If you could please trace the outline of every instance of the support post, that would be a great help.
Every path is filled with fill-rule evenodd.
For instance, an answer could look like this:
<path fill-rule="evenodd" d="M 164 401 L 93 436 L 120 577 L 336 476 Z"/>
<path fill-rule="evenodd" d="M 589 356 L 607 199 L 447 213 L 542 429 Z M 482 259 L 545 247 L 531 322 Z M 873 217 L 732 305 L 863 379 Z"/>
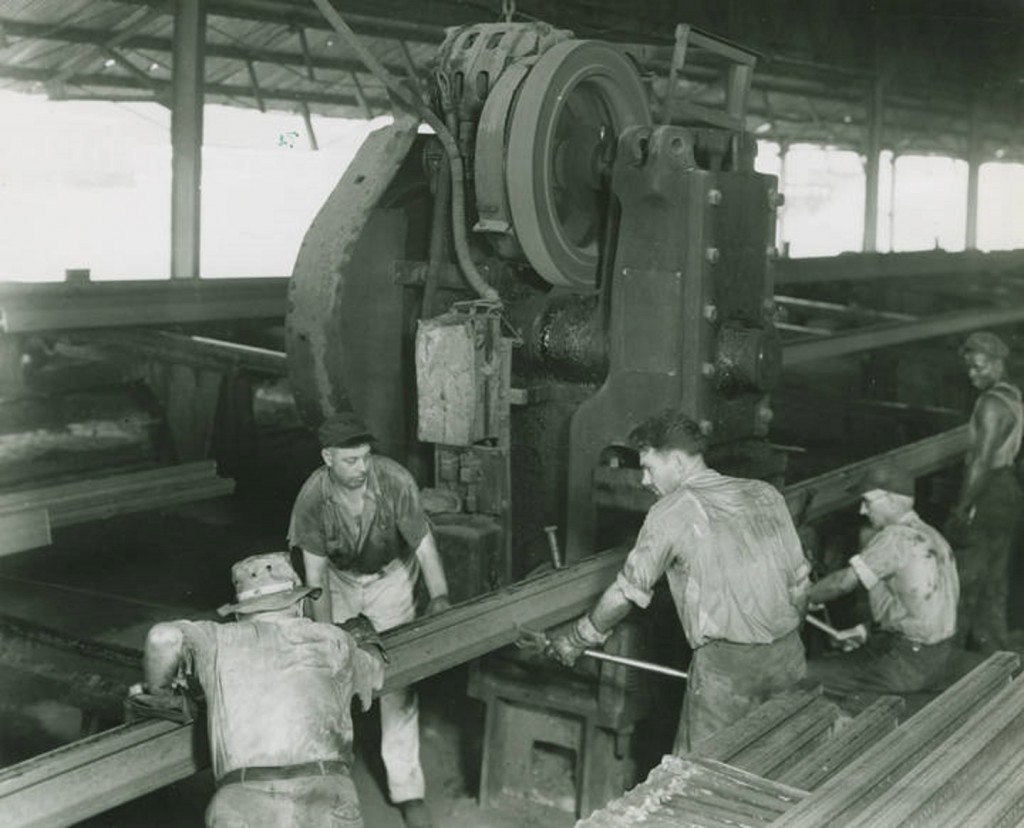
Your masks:
<path fill-rule="evenodd" d="M 879 76 L 875 81 L 869 97 L 868 106 L 868 123 L 866 176 L 863 241 L 863 252 L 877 252 L 877 246 L 880 158 L 882 143 L 883 113 L 884 109 L 883 82 Z"/>
<path fill-rule="evenodd" d="M 965 245 L 966 250 L 977 250 L 977 232 L 979 197 L 979 179 L 982 151 L 982 145 L 980 123 L 980 103 L 976 101 L 971 111 L 968 158 L 968 182 Z"/>
<path fill-rule="evenodd" d="M 311 112 L 308 104 L 304 101 L 300 103 L 301 111 L 308 140 L 312 151 L 318 151 L 319 148 L 311 117 Z"/>
<path fill-rule="evenodd" d="M 201 165 L 203 125 L 205 33 L 206 25 L 206 0 L 176 0 L 174 10 L 171 135 L 172 149 L 171 268 L 171 279 L 194 279 L 199 277 Z"/>

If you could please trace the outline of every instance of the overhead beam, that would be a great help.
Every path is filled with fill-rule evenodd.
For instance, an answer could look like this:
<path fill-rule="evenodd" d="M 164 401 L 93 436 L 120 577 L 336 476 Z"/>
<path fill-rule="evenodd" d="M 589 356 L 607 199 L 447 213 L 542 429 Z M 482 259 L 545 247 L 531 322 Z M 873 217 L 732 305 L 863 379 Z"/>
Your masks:
<path fill-rule="evenodd" d="M 317 90 L 279 89 L 261 86 L 261 95 L 265 101 L 273 100 L 280 101 L 332 105 L 357 108 L 362 105 L 358 97 Z M 150 84 L 145 84 L 133 77 L 104 74 L 73 75 L 66 84 L 94 90 L 104 88 L 134 90 L 148 90 L 155 88 L 160 95 L 171 88 L 168 81 L 154 78 Z M 205 94 L 251 100 L 255 95 L 251 86 L 219 83 L 205 83 Z M 47 71 L 0 64 L 0 77 L 23 81 L 46 81 Z M 391 105 L 387 99 L 379 98 L 369 102 L 381 111 L 390 111 Z"/>
<path fill-rule="evenodd" d="M 791 367 L 813 361 L 847 355 L 940 336 L 946 336 L 972 330 L 1010 324 L 1024 320 L 1024 307 L 1017 307 L 953 312 L 938 314 L 912 322 L 889 323 L 851 330 L 830 336 L 784 343 L 783 348 L 783 367 Z"/>
<path fill-rule="evenodd" d="M 207 10 L 210 15 L 239 18 L 246 20 L 281 24 L 285 26 L 302 26 L 315 29 L 331 29 L 329 25 L 310 3 L 297 3 L 284 0 L 207 0 Z M 345 12 L 345 20 L 356 33 L 370 37 L 399 38 L 413 42 L 440 43 L 445 37 L 445 26 L 408 22 L 392 18 Z M 118 0 L 124 4 L 166 7 L 166 0 Z"/>
<path fill-rule="evenodd" d="M 206 23 L 206 0 L 178 0 L 174 5 L 174 27 L 171 96 L 172 191 L 171 196 L 171 279 L 199 279 L 200 254 L 201 168 L 202 158 Z"/>
<path fill-rule="evenodd" d="M 62 283 L 0 283 L 0 333 L 16 333 L 154 325 L 165 325 L 253 319 L 280 319 L 285 315 L 288 278 L 222 279 L 218 280 L 95 282 L 82 285 L 69 285 Z"/>

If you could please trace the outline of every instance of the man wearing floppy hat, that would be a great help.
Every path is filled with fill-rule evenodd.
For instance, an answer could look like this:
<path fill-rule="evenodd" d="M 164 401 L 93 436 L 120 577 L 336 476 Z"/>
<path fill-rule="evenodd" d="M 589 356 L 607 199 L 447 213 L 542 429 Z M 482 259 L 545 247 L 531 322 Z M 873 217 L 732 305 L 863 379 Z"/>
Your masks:
<path fill-rule="evenodd" d="M 292 512 L 288 535 L 290 546 L 301 550 L 308 586 L 323 587 L 323 595 L 312 604 L 315 619 L 342 622 L 359 615 L 367 617 L 378 632 L 384 632 L 415 618 L 414 587 L 421 573 L 430 598 L 429 613 L 448 607 L 446 576 L 413 478 L 398 462 L 372 453 L 373 435 L 355 414 L 348 412 L 328 418 L 318 430 L 324 465 L 312 473 L 298 493 Z M 418 709 L 415 691 L 409 687 L 380 696 L 382 742 L 381 752 L 387 775 L 389 792 L 409 828 L 428 828 L 433 824 L 424 800 L 425 784 L 420 759 Z"/>
<path fill-rule="evenodd" d="M 855 488 L 862 495 L 861 514 L 866 516 L 874 532 L 859 553 L 850 558 L 849 565 L 817 581 L 810 589 L 809 599 L 812 604 L 825 603 L 863 586 L 868 592 L 874 630 L 861 647 L 808 661 L 807 677 L 822 683 L 826 691 L 844 698 L 865 694 L 908 693 L 938 689 L 944 680 L 955 634 L 959 581 L 951 549 L 943 536 L 914 512 L 915 479 L 895 466 L 873 468 Z M 848 647 L 864 642 L 846 638 Z"/>
<path fill-rule="evenodd" d="M 1024 435 L 1024 411 L 1020 388 L 1006 381 L 1005 362 L 1011 352 L 1004 341 L 995 334 L 983 331 L 971 334 L 960 349 L 971 384 L 980 391 L 969 422 L 969 444 L 963 485 L 947 526 L 947 533 L 955 549 L 962 587 L 959 637 L 965 645 L 984 654 L 1004 648 L 1006 643 L 1009 557 L 1015 541 L 1024 500 L 1015 472 L 1015 461 Z"/>
<path fill-rule="evenodd" d="M 184 620 L 154 625 L 147 637 L 144 654 L 145 676 L 150 694 L 167 695 L 188 678 L 197 678 L 206 696 L 210 745 L 217 790 L 206 811 L 206 825 L 213 828 L 243 825 L 257 828 L 298 825 L 360 828 L 364 825 L 349 769 L 353 758 L 351 700 L 358 694 L 364 711 L 369 708 L 373 691 L 382 685 L 383 665 L 378 653 L 360 648 L 347 631 L 303 617 L 303 601 L 319 591 L 302 585 L 285 552 L 251 556 L 231 567 L 237 602 L 218 608 L 221 615 L 236 614 L 237 622 L 226 624 Z"/>

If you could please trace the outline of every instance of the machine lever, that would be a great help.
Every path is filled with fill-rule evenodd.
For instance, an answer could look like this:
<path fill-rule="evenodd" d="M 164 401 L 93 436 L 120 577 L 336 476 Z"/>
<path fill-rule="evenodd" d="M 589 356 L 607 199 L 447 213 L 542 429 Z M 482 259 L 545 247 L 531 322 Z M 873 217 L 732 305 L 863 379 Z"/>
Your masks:
<path fill-rule="evenodd" d="M 686 680 L 689 676 L 686 672 L 658 664 L 644 661 L 624 656 L 616 655 L 593 649 L 583 649 L 582 655 L 599 660 L 669 676 L 675 678 Z M 534 648 L 546 652 L 550 646 L 550 640 L 546 633 L 525 628 L 517 627 L 522 637 L 515 643 L 520 648 Z"/>

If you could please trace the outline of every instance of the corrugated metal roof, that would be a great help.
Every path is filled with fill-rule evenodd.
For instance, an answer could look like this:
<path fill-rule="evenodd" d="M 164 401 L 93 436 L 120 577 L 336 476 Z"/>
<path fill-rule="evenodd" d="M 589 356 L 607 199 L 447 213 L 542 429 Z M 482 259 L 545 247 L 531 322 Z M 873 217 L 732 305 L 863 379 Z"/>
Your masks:
<path fill-rule="evenodd" d="M 168 7 L 95 0 L 6 0 L 0 7 L 0 88 L 46 94 L 59 99 L 155 99 L 166 94 L 170 83 L 173 18 Z M 383 84 L 363 67 L 349 46 L 334 32 L 210 14 L 207 21 L 207 48 L 206 63 L 207 101 L 255 108 L 260 100 L 269 108 L 295 111 L 303 102 L 319 114 L 359 118 L 379 114 L 390 106 Z M 410 61 L 419 73 L 426 73 L 437 47 L 432 43 L 410 42 L 363 36 L 360 41 L 394 74 L 408 77 Z M 369 102 L 369 113 L 361 101 Z"/>

